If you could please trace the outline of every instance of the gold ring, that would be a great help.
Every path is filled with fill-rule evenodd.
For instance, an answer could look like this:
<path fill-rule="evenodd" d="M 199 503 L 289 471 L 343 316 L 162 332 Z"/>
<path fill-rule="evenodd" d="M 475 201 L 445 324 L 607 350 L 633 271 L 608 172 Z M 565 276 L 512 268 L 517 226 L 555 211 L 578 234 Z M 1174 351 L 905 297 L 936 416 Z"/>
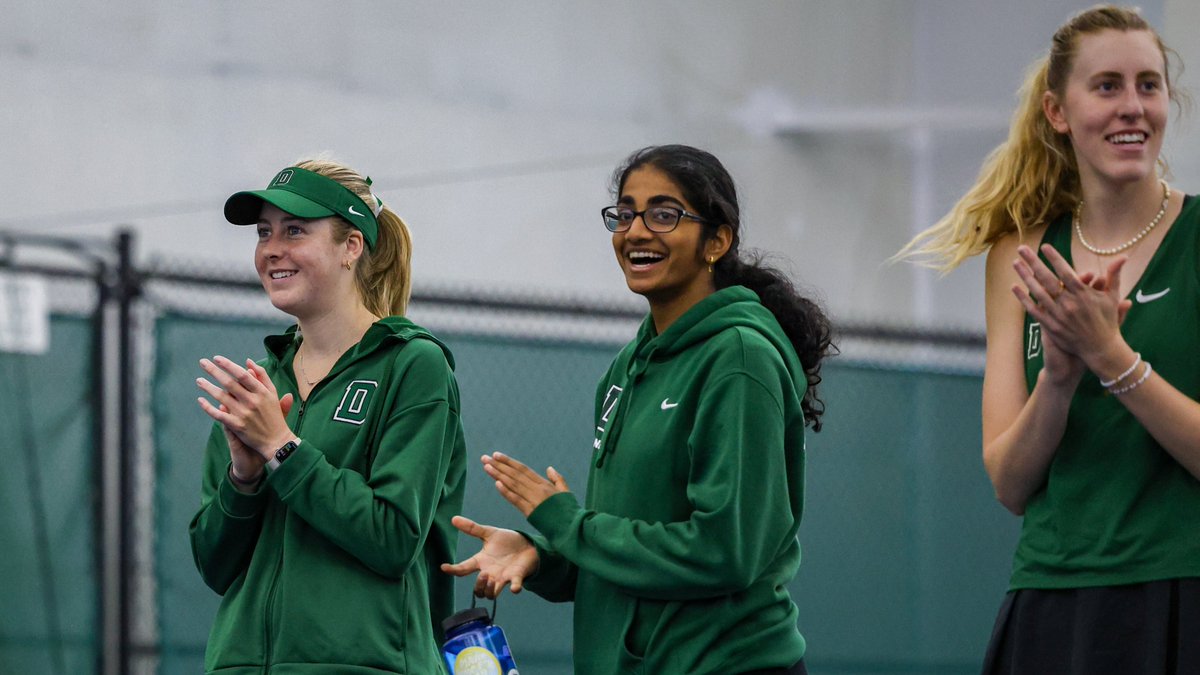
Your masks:
<path fill-rule="evenodd" d="M 1051 299 L 1056 301 L 1065 291 L 1065 283 L 1059 278 L 1059 284 L 1057 292 L 1052 291 L 1048 291 L 1049 296 L 1050 294 Z"/>

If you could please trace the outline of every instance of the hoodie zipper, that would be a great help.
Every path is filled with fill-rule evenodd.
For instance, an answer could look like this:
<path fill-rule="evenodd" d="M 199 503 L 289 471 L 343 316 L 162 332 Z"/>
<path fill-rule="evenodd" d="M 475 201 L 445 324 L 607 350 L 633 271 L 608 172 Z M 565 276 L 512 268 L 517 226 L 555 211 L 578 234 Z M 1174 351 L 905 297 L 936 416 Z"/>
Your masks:
<path fill-rule="evenodd" d="M 271 579 L 264 611 L 264 664 L 261 671 L 265 675 L 271 666 L 272 662 L 272 620 L 275 597 L 283 560 L 283 547 L 280 546 L 274 572 Z M 296 428 L 292 432 L 298 436 L 301 430 L 305 411 L 308 402 L 322 383 L 318 382 L 309 393 L 308 398 L 301 401 L 297 410 Z M 286 534 L 287 520 L 289 511 L 283 506 L 283 518 L 281 538 Z"/>

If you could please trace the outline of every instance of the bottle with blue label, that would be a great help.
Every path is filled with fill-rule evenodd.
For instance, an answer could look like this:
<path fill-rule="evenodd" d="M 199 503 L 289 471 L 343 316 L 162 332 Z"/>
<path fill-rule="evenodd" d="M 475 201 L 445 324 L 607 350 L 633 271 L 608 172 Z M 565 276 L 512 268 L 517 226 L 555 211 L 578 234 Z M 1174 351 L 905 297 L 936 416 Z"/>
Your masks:
<path fill-rule="evenodd" d="M 495 615 L 495 600 L 490 617 L 487 608 L 475 607 L 475 600 L 473 596 L 471 608 L 456 613 L 443 621 L 442 625 L 446 638 L 442 651 L 451 675 L 519 675 L 518 671 L 502 629 L 493 623 Z"/>

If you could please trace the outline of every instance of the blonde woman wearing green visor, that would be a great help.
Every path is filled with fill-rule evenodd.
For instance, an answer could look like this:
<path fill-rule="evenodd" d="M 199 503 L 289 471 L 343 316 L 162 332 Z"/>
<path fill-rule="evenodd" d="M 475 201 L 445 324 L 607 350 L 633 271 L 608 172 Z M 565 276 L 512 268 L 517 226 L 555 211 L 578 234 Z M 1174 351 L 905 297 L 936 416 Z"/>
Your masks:
<path fill-rule="evenodd" d="M 452 612 L 452 581 L 436 570 L 454 555 L 457 535 L 449 520 L 462 506 L 465 454 L 453 360 L 449 350 L 429 332 L 403 317 L 410 292 L 410 237 L 404 222 L 372 193 L 370 179 L 331 161 L 309 160 L 280 171 L 266 189 L 236 193 L 224 204 L 227 221 L 257 227 L 256 271 L 273 305 L 296 318 L 296 326 L 265 339 L 267 357 L 259 362 L 215 356 L 201 360 L 200 406 L 214 421 L 204 460 L 201 507 L 189 525 L 194 559 L 205 582 L 223 598 L 206 648 L 205 672 L 224 675 L 259 673 L 442 673 L 436 625 Z"/>

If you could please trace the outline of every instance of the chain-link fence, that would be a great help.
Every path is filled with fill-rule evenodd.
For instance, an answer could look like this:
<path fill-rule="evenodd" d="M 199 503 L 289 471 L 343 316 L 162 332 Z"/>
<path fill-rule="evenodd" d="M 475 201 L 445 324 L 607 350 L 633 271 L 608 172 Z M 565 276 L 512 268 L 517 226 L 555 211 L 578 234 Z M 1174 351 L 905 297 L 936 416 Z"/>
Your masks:
<path fill-rule="evenodd" d="M 979 459 L 981 337 L 859 326 L 842 329 L 842 353 L 824 369 L 825 429 L 809 438 L 805 516 L 800 535 L 805 562 L 791 586 L 810 651 L 806 660 L 814 673 L 976 673 L 1005 584 L 1018 523 L 995 504 Z M 138 309 L 128 317 L 135 329 L 135 440 L 123 449 L 135 482 L 129 494 L 129 533 L 125 673 L 200 673 L 204 647 L 219 598 L 203 584 L 192 562 L 186 527 L 199 503 L 201 456 L 210 421 L 195 404 L 199 358 L 207 356 L 262 357 L 262 336 L 283 330 L 291 321 L 270 307 L 253 277 L 189 272 L 175 262 L 140 271 Z M 0 672 L 86 672 L 102 661 L 97 616 L 99 563 L 94 553 L 98 527 L 89 508 L 94 490 L 86 440 L 90 417 L 76 411 L 87 398 L 92 359 L 71 344 L 88 341 L 88 321 L 56 315 L 52 353 L 27 362 L 27 388 L 4 387 L 0 412 L 20 417 L 20 423 L 5 421 L 8 467 L 37 455 L 46 469 L 34 481 L 14 469 L 0 480 L 6 515 L 0 524 L 19 555 L 0 559 L 8 615 L 0 625 Z M 638 302 L 604 307 L 568 299 L 496 297 L 466 289 L 418 289 L 410 315 L 444 339 L 455 354 L 469 457 L 501 449 L 539 468 L 554 464 L 576 489 L 584 486 L 590 455 L 594 385 L 621 344 L 633 335 L 643 309 Z M 572 609 L 525 594 L 501 599 L 499 617 L 525 675 L 570 673 Z M 522 527 L 520 515 L 498 496 L 476 461 L 470 461 L 465 513 L 472 518 L 503 526 Z M 39 440 L 35 454 L 20 441 L 23 423 Z M 469 580 L 458 582 L 458 605 L 469 605 Z M 474 543 L 463 539 L 459 556 L 470 555 Z M 5 355 L 2 367 L 28 357 Z M 59 562 L 44 565 L 44 549 Z"/>

